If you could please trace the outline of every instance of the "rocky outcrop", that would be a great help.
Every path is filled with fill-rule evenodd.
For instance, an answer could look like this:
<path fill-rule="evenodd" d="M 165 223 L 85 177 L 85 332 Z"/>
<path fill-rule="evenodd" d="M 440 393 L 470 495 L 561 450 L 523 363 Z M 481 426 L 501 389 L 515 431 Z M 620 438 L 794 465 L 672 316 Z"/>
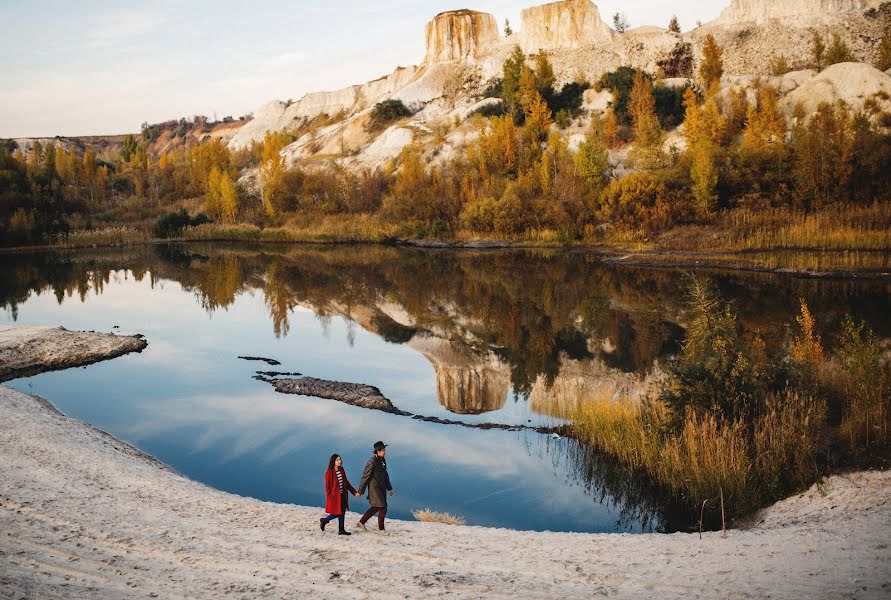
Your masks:
<path fill-rule="evenodd" d="M 396 68 L 390 75 L 359 85 L 351 86 L 337 91 L 308 93 L 296 102 L 271 101 L 256 111 L 254 119 L 238 130 L 229 142 L 229 148 L 236 149 L 247 147 L 253 142 L 261 141 L 267 131 L 281 131 L 298 125 L 303 120 L 310 119 L 323 113 L 332 116 L 342 112 L 350 112 L 363 110 L 407 87 L 422 75 L 423 69 L 419 67 Z"/>
<path fill-rule="evenodd" d="M 611 43 L 614 31 L 601 19 L 597 6 L 589 0 L 564 0 L 522 10 L 520 37 L 520 44 L 525 53 L 533 53 L 539 50 L 574 49 Z"/>
<path fill-rule="evenodd" d="M 431 64 L 440 62 L 463 61 L 472 61 L 482 56 L 499 41 L 498 27 L 494 15 L 465 9 L 443 12 L 432 19 L 426 26 L 426 63 Z"/>
<path fill-rule="evenodd" d="M 785 26 L 804 25 L 816 22 L 821 22 L 841 16 L 861 13 L 868 9 L 877 7 L 882 2 L 877 0 L 732 0 L 731 5 L 723 11 L 719 18 L 714 23 L 724 25 L 731 25 L 753 23 L 762 24 L 774 19 L 782 19 Z"/>
<path fill-rule="evenodd" d="M 891 76 L 869 65 L 860 63 L 840 63 L 829 67 L 817 75 L 804 82 L 781 100 L 780 106 L 788 115 L 792 114 L 797 106 L 804 110 L 805 115 L 813 114 L 821 103 L 832 103 L 842 100 L 856 110 L 862 110 L 868 102 L 878 108 L 877 113 L 891 112 Z"/>

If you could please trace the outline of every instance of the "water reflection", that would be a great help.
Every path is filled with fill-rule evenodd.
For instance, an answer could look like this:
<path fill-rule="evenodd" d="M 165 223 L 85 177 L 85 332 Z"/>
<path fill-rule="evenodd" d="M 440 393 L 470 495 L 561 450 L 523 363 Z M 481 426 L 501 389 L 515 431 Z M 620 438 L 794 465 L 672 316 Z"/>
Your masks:
<path fill-rule="evenodd" d="M 414 456 L 398 461 L 413 471 L 402 510 L 426 506 L 465 514 L 472 523 L 546 529 L 557 525 L 540 516 L 542 497 L 553 503 L 548 512 L 569 511 L 565 528 L 589 530 L 683 529 L 691 521 L 646 480 L 570 441 L 531 433 L 485 432 L 420 423 L 318 400 L 280 396 L 250 378 L 250 367 L 234 359 L 238 354 L 273 355 L 291 369 L 326 378 L 376 384 L 403 411 L 476 423 L 549 424 L 569 416 L 576 405 L 595 394 L 645 394 L 651 375 L 683 339 L 684 275 L 678 271 L 603 265 L 596 256 L 557 252 L 443 252 L 374 247 L 293 247 L 200 244 L 4 255 L 0 273 L 0 301 L 13 321 L 23 306 L 44 306 L 41 319 L 80 328 L 111 327 L 89 319 L 78 321 L 74 308 L 91 306 L 150 336 L 148 352 L 89 369 L 35 377 L 35 392 L 62 399 L 63 409 L 132 441 L 195 478 L 226 490 L 272 500 L 315 502 L 315 467 L 294 464 L 294 453 L 340 450 L 362 458 L 367 432 L 384 430 Z M 881 337 L 891 336 L 891 320 L 884 311 L 890 288 L 879 282 L 802 280 L 784 276 L 725 272 L 711 274 L 723 295 L 731 299 L 746 331 L 759 333 L 773 349 L 783 345 L 801 297 L 818 317 L 824 339 L 831 339 L 845 312 L 866 320 Z M 141 381 L 149 376 L 152 384 L 123 403 L 113 392 L 116 380 Z M 485 498 L 515 495 L 510 509 L 490 506 Z M 525 482 L 523 491 L 512 491 L 516 477 Z M 49 312 L 45 300 L 65 310 Z"/>

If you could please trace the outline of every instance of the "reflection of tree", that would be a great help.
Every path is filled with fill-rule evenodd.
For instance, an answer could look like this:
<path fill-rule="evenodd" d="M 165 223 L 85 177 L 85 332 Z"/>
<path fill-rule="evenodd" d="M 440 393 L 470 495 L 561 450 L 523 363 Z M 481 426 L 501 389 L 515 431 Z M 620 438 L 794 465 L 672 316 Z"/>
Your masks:
<path fill-rule="evenodd" d="M 273 329 L 276 337 L 287 336 L 289 329 L 289 312 L 296 304 L 291 291 L 282 275 L 279 263 L 274 261 L 269 263 L 266 271 L 264 292 L 266 305 L 273 324 Z"/>
<path fill-rule="evenodd" d="M 102 294 L 112 272 L 131 270 L 138 279 L 149 273 L 152 281 L 171 278 L 195 293 L 207 310 L 229 307 L 243 289 L 262 289 L 276 336 L 289 333 L 288 312 L 298 303 L 313 307 L 322 316 L 343 315 L 394 343 L 403 343 L 422 330 L 464 345 L 480 358 L 494 353 L 509 366 L 513 390 L 527 393 L 538 380 L 553 381 L 566 357 L 583 360 L 598 356 L 616 368 L 637 372 L 649 369 L 657 358 L 673 350 L 680 332 L 678 323 L 685 282 L 677 271 L 604 265 L 597 256 L 546 251 L 511 251 L 488 253 L 464 251 L 423 251 L 376 246 L 348 247 L 270 246 L 191 244 L 5 255 L 0 283 L 0 300 L 13 316 L 31 292 L 53 291 L 60 304 L 68 297 Z M 723 297 L 731 298 L 745 330 L 759 329 L 769 346 L 783 344 L 785 327 L 797 310 L 802 297 L 820 317 L 821 335 L 830 336 L 846 311 L 867 322 L 882 338 L 891 335 L 891 323 L 882 310 L 888 290 L 882 282 L 801 280 L 754 273 L 724 273 L 713 277 Z M 384 317 L 379 305 L 395 305 L 409 317 L 410 325 Z"/>
<path fill-rule="evenodd" d="M 244 288 L 244 278 L 241 266 L 241 262 L 237 256 L 229 255 L 212 256 L 207 262 L 207 267 L 198 283 L 192 285 L 203 308 L 210 313 L 220 309 L 225 309 L 234 303 L 236 297 Z"/>

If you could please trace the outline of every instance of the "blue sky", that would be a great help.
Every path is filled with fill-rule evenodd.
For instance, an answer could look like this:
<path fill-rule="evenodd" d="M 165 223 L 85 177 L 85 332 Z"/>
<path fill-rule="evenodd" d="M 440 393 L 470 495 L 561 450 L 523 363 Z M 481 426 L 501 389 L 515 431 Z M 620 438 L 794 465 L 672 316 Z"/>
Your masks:
<path fill-rule="evenodd" d="M 501 25 L 506 17 L 517 28 L 521 9 L 538 3 L 534 0 L 353 0 L 305 1 L 157 0 L 150 2 L 79 0 L 0 0 L 0 137 L 105 134 L 137 131 L 143 121 L 154 122 L 197 114 L 222 117 L 252 112 L 267 100 L 297 98 L 309 91 L 335 89 L 384 75 L 397 66 L 421 62 L 424 52 L 424 24 L 439 11 L 465 7 L 493 13 Z M 605 21 L 617 10 L 627 14 L 632 25 L 665 25 L 676 12 L 684 29 L 718 16 L 725 2 L 690 0 L 673 6 L 657 0 L 597 1 Z"/>

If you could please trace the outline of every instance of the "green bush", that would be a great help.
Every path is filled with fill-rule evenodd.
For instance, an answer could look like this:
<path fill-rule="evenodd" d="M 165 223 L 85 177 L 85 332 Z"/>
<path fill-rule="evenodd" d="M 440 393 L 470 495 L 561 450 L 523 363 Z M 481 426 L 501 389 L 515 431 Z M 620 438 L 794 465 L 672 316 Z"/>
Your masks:
<path fill-rule="evenodd" d="M 376 104 L 373 108 L 368 128 L 371 131 L 382 129 L 390 123 L 405 117 L 411 116 L 411 111 L 401 100 L 395 99 L 389 99 Z"/>
<path fill-rule="evenodd" d="M 204 213 L 200 213 L 193 218 L 188 215 L 187 211 L 184 208 L 177 212 L 172 212 L 159 218 L 154 229 L 154 234 L 156 238 L 165 239 L 175 237 L 181 233 L 185 228 L 196 226 L 211 222 Z"/>

